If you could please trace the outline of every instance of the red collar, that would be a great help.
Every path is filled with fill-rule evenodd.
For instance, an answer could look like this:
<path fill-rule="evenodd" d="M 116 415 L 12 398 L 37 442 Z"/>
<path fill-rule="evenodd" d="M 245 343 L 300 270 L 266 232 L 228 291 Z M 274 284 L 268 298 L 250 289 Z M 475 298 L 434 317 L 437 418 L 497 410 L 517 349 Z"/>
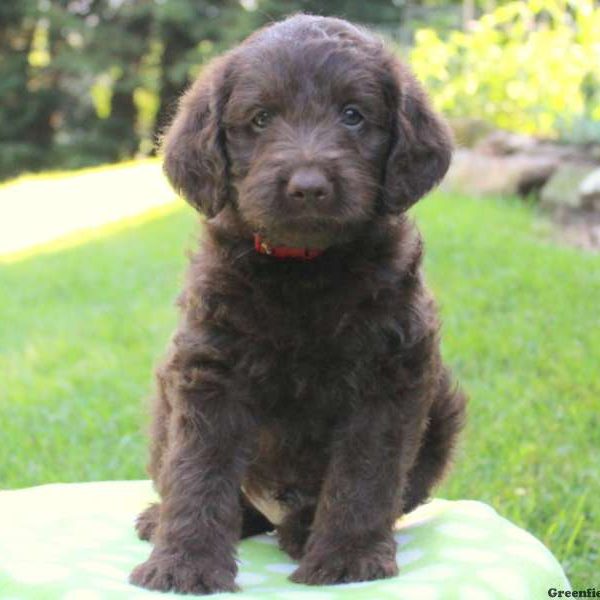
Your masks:
<path fill-rule="evenodd" d="M 269 242 L 262 238 L 260 234 L 256 233 L 254 237 L 255 250 L 260 253 L 265 254 L 280 259 L 284 259 L 291 258 L 303 260 L 311 260 L 319 256 L 323 253 L 323 250 L 318 249 L 302 248 L 283 246 L 272 246 Z"/>

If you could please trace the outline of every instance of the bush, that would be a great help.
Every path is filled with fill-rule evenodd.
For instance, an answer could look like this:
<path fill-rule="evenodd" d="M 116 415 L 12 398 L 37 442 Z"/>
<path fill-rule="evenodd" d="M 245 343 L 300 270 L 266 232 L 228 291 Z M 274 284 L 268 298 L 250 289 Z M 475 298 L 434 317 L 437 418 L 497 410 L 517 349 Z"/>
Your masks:
<path fill-rule="evenodd" d="M 413 68 L 432 93 L 434 104 L 449 116 L 482 118 L 504 129 L 530 134 L 555 137 L 569 137 L 570 124 L 600 121 L 600 81 L 597 73 L 600 62 L 600 47 L 598 36 L 600 29 L 600 7 L 595 7 L 592 0 L 530 0 L 526 2 L 510 2 L 472 23 L 467 32 L 453 31 L 444 39 L 430 28 L 417 31 L 411 58 Z M 600 132 L 597 127 L 594 137 L 600 142 Z"/>

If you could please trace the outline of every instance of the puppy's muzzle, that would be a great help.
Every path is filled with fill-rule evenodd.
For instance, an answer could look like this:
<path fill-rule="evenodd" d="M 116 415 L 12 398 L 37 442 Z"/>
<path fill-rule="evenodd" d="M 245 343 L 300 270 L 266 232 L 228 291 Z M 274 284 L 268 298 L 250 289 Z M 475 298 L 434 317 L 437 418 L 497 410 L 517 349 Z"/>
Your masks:
<path fill-rule="evenodd" d="M 289 200 L 298 202 L 311 204 L 317 202 L 325 202 L 330 200 L 333 194 L 333 184 L 321 168 L 314 166 L 302 166 L 295 169 L 292 173 L 287 183 L 286 190 L 286 194 Z"/>

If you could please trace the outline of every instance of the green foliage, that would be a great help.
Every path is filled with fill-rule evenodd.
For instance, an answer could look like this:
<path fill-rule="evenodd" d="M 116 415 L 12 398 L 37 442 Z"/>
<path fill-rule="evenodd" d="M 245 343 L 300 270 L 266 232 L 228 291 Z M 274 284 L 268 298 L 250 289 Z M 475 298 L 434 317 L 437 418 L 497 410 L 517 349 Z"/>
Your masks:
<path fill-rule="evenodd" d="M 18 172 L 21 164 L 27 164 L 34 168 L 42 168 L 45 163 L 45 156 L 51 144 L 51 133 L 48 123 L 54 108 L 59 101 L 59 94 L 54 90 L 41 86 L 36 69 L 29 65 L 28 57 L 29 53 L 35 53 L 40 42 L 41 34 L 36 21 L 36 5 L 34 0 L 24 0 L 18 3 L 8 2 L 0 3 L 0 99 L 0 178 L 4 175 Z M 43 59 L 38 52 L 37 61 L 43 63 Z"/>
<path fill-rule="evenodd" d="M 529 0 L 525 2 L 509 2 L 474 22 L 468 31 L 453 31 L 444 39 L 430 28 L 417 32 L 415 46 L 410 55 L 413 67 L 431 93 L 437 107 L 450 116 L 468 116 L 486 119 L 502 128 L 519 132 L 551 136 L 566 132 L 574 121 L 583 118 L 589 122 L 600 121 L 600 47 L 598 43 L 600 27 L 600 8 L 590 0 Z"/>
<path fill-rule="evenodd" d="M 82 2 L 22 0 L 0 3 L 0 131 L 0 178 L 15 175 L 23 171 L 54 167 L 71 168 L 125 159 L 139 153 L 151 153 L 160 134 L 172 116 L 177 98 L 208 61 L 269 21 L 299 11 L 338 15 L 375 24 L 398 20 L 399 8 L 390 0 L 357 3 L 350 0 L 336 0 L 326 4 L 310 0 L 131 0 Z"/>
<path fill-rule="evenodd" d="M 351 0 L 173 0 L 101 0 L 74 2 L 63 0 L 24 0 L 0 3 L 0 178 L 51 167 L 69 168 L 122 160 L 138 154 L 150 154 L 174 111 L 177 98 L 208 61 L 266 23 L 300 11 L 344 17 L 373 27 L 393 38 L 408 41 L 417 22 L 445 28 L 459 20 L 460 2 L 443 3 L 389 0 L 358 2 Z M 600 60 L 597 37 L 600 26 L 600 9 L 589 0 L 533 0 L 501 4 L 493 13 L 484 16 L 467 32 L 453 31 L 446 39 L 429 28 L 418 32 L 412 60 L 438 105 L 450 115 L 474 115 L 509 129 L 546 134 L 584 141 L 598 139 L 597 123 L 600 118 Z M 473 0 L 474 10 L 483 11 L 486 0 Z"/>
<path fill-rule="evenodd" d="M 600 119 L 595 119 L 584 116 L 579 116 L 569 119 L 558 119 L 556 125 L 559 138 L 565 142 L 577 144 L 596 144 L 600 143 Z"/>
<path fill-rule="evenodd" d="M 298 12 L 304 12 L 315 15 L 341 17 L 355 22 L 379 25 L 391 23 L 398 26 L 402 5 L 406 3 L 392 0 L 372 0 L 368 2 L 357 2 L 353 0 L 331 0 L 324 2 L 317 0 L 257 0 L 256 5 L 258 9 L 254 12 L 260 25 L 268 21 L 285 17 Z"/>
<path fill-rule="evenodd" d="M 444 353 L 471 397 L 469 422 L 455 468 L 438 496 L 483 500 L 542 539 L 560 557 L 575 585 L 588 585 L 597 573 L 600 521 L 597 450 L 600 445 L 599 315 L 597 301 L 600 294 L 600 257 L 546 243 L 529 207 L 505 199 L 497 202 L 437 195 L 417 205 L 415 214 L 426 239 L 426 272 L 442 308 Z M 0 327 L 0 421 L 3 427 L 0 448 L 0 487 L 15 487 L 57 481 L 143 478 L 147 443 L 142 432 L 147 415 L 142 399 L 150 392 L 152 366 L 163 352 L 177 315 L 172 302 L 177 295 L 196 217 L 182 208 L 175 213 L 116 233 L 110 232 L 85 243 L 0 266 L 0 322 L 9 326 Z M 107 176 L 106 194 L 117 193 Z M 86 197 L 86 183 L 80 182 L 82 197 Z M 52 202 L 46 194 L 39 201 Z"/>
<path fill-rule="evenodd" d="M 249 32 L 249 26 L 244 24 L 247 13 L 236 0 L 138 0 L 79 2 L 24 0 L 0 3 L 0 93 L 3 100 L 0 106 L 0 178 L 53 166 L 70 168 L 120 160 L 152 149 L 158 120 L 166 121 L 173 103 L 199 65 Z"/>

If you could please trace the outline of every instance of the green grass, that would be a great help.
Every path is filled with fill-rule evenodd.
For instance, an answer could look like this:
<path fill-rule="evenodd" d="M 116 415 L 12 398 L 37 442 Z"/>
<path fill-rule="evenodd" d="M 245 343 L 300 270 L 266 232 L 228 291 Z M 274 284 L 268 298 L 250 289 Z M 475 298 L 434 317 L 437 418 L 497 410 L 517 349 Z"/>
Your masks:
<path fill-rule="evenodd" d="M 471 396 L 470 417 L 455 469 L 438 496 L 481 499 L 543 540 L 561 560 L 576 587 L 587 587 L 596 575 L 600 537 L 598 453 L 600 446 L 600 342 L 599 338 L 600 258 L 547 243 L 531 209 L 511 201 L 489 201 L 433 196 L 416 209 L 416 215 L 427 241 L 427 276 L 439 299 L 444 319 L 444 353 Z M 190 210 L 179 210 L 67 246 L 0 264 L 0 418 L 2 437 L 0 448 L 0 487 L 18 487 L 46 482 L 142 478 L 146 452 L 144 398 L 149 394 L 153 364 L 162 351 L 177 317 L 172 303 L 180 286 L 186 248 L 193 244 L 194 218 Z"/>

